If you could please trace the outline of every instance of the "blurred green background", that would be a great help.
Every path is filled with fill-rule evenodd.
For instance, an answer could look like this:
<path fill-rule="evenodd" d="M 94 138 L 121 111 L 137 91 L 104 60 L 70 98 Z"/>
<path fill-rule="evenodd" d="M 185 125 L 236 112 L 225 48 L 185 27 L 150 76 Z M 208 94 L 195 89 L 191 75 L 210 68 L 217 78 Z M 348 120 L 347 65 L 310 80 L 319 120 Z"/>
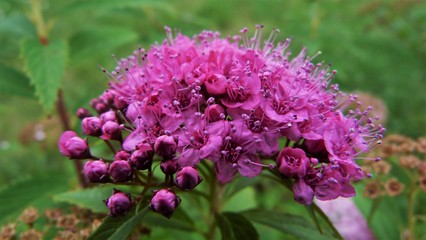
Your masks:
<path fill-rule="evenodd" d="M 107 80 L 98 66 L 111 70 L 115 67 L 115 61 L 110 55 L 115 54 L 118 58 L 130 55 L 138 47 L 148 48 L 153 42 L 162 42 L 165 36 L 164 25 L 188 35 L 192 35 L 204 29 L 219 30 L 223 36 L 236 34 L 243 26 L 253 30 L 255 24 L 265 24 L 265 37 L 274 28 L 280 28 L 279 40 L 293 36 L 291 50 L 295 56 L 305 45 L 309 50 L 309 56 L 323 51 L 314 61 L 329 63 L 338 71 L 335 81 L 346 91 L 363 91 L 383 99 L 389 110 L 386 126 L 389 132 L 399 133 L 413 137 L 426 136 L 426 1 L 417 0 L 368 0 L 346 1 L 342 0 L 314 1 L 303 0 L 291 1 L 268 0 L 263 1 L 247 0 L 220 1 L 216 0 L 195 1 L 191 0 L 165 1 L 157 0 L 49 0 L 43 0 L 41 5 L 43 17 L 49 29 L 46 36 L 51 40 L 62 40 L 65 44 L 66 63 L 63 78 L 57 80 L 64 91 L 65 103 L 70 113 L 73 127 L 79 130 L 79 122 L 73 114 L 78 107 L 88 107 L 90 99 L 97 96 L 107 88 Z M 29 83 L 22 55 L 22 42 L 26 39 L 37 38 L 37 30 L 34 21 L 31 3 L 40 1 L 12 0 L 0 0 L 0 166 L 0 189 L 11 183 L 32 176 L 42 176 L 58 170 L 71 174 L 73 170 L 67 160 L 58 154 L 56 142 L 62 129 L 54 108 L 46 110 L 33 94 L 34 87 Z M 54 71 L 55 65 L 46 67 L 48 71 Z"/>

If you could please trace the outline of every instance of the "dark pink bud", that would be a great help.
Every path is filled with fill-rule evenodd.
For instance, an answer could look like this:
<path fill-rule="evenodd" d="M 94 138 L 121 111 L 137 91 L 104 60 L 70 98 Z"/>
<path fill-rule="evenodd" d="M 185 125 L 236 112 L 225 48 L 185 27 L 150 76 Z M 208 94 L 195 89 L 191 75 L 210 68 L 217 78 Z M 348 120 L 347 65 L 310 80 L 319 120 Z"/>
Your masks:
<path fill-rule="evenodd" d="M 158 137 L 155 142 L 154 145 L 154 149 L 157 154 L 162 157 L 166 158 L 174 156 L 176 152 L 177 148 L 177 143 L 176 139 L 172 136 L 163 135 L 159 137 Z"/>
<path fill-rule="evenodd" d="M 105 125 L 102 126 L 102 130 L 103 134 L 100 137 L 105 140 L 120 140 L 122 139 L 121 130 L 122 129 L 118 123 L 111 121 L 109 121 L 103 124 Z"/>
<path fill-rule="evenodd" d="M 191 190 L 197 186 L 202 180 L 197 170 L 191 166 L 187 166 L 178 171 L 175 181 L 177 187 L 181 189 L 186 191 Z"/>
<path fill-rule="evenodd" d="M 127 108 L 128 104 L 123 98 L 124 97 L 116 96 L 115 95 L 114 102 L 114 107 L 117 109 L 122 110 L 126 108 Z"/>
<path fill-rule="evenodd" d="M 131 180 L 133 176 L 132 170 L 129 162 L 124 160 L 115 160 L 115 161 L 111 163 L 109 169 L 109 173 L 116 182 L 126 182 Z"/>
<path fill-rule="evenodd" d="M 114 122 L 118 122 L 118 119 L 115 112 L 111 110 L 106 112 L 105 112 L 100 115 L 101 120 L 104 122 L 112 121 Z"/>
<path fill-rule="evenodd" d="M 109 210 L 109 216 L 113 217 L 122 216 L 129 212 L 129 211 L 132 207 L 131 197 L 129 193 L 124 193 L 118 190 L 114 189 L 113 195 L 104 201 Z"/>
<path fill-rule="evenodd" d="M 130 159 L 131 155 L 129 152 L 125 151 L 120 151 L 116 153 L 114 157 L 115 162 L 116 161 L 119 160 L 123 160 L 128 161 Z"/>
<path fill-rule="evenodd" d="M 61 154 L 70 158 L 77 159 L 85 159 L 91 157 L 90 153 L 88 143 L 87 145 L 87 140 L 84 140 L 79 137 L 78 137 L 76 133 L 72 131 L 65 131 L 61 136 L 59 140 L 58 146 L 61 153 Z"/>
<path fill-rule="evenodd" d="M 278 155 L 276 160 L 280 173 L 287 177 L 294 178 L 301 177 L 305 176 L 305 175 L 310 163 L 310 161 L 303 150 L 298 148 L 285 147 Z"/>
<path fill-rule="evenodd" d="M 172 190 L 168 189 L 164 189 L 157 191 L 153 191 L 153 196 L 151 200 L 150 207 L 150 209 L 156 212 L 160 213 L 164 216 L 168 218 L 170 218 L 172 215 L 177 206 L 180 204 L 181 200 Z"/>
<path fill-rule="evenodd" d="M 88 118 L 86 117 L 91 117 L 92 115 L 92 114 L 88 109 L 84 108 L 79 108 L 76 113 L 76 116 L 81 119 Z"/>
<path fill-rule="evenodd" d="M 221 95 L 226 93 L 227 84 L 226 77 L 220 74 L 214 74 L 209 77 L 208 77 L 204 83 L 206 87 L 206 89 L 209 94 L 216 95 Z"/>
<path fill-rule="evenodd" d="M 160 169 L 161 169 L 163 173 L 170 175 L 171 175 L 177 172 L 178 168 L 178 161 L 175 159 L 166 159 L 162 161 L 160 165 Z"/>
<path fill-rule="evenodd" d="M 102 128 L 103 122 L 100 118 L 96 117 L 87 117 L 82 120 L 82 126 L 83 134 L 93 136 L 100 136 L 102 133 Z"/>
<path fill-rule="evenodd" d="M 216 104 L 211 104 L 213 105 L 208 106 L 205 111 L 205 114 L 207 118 L 210 122 L 213 122 L 217 121 L 222 120 L 222 117 L 225 116 L 225 112 L 224 108 L 220 105 Z"/>
<path fill-rule="evenodd" d="M 84 166 L 83 171 L 86 177 L 89 182 L 102 183 L 107 182 L 110 180 L 108 170 L 108 166 L 104 161 L 100 160 L 95 160 L 97 161 L 88 161 Z"/>
<path fill-rule="evenodd" d="M 101 103 L 96 104 L 94 108 L 99 114 L 103 113 L 109 110 L 109 108 L 105 103 L 99 102 Z"/>
<path fill-rule="evenodd" d="M 152 164 L 153 155 L 154 155 L 153 151 L 149 148 L 150 149 L 146 148 L 142 149 L 139 149 L 133 152 L 130 158 L 130 162 L 131 164 L 134 169 L 143 170 L 150 168 Z"/>
<path fill-rule="evenodd" d="M 297 179 L 293 186 L 294 198 L 295 201 L 301 204 L 309 205 L 312 204 L 314 195 L 314 192 L 312 188 L 302 179 Z"/>
<path fill-rule="evenodd" d="M 102 103 L 102 102 L 99 98 L 95 98 L 90 101 L 90 105 L 94 110 L 96 106 L 96 105 L 100 103 Z"/>
<path fill-rule="evenodd" d="M 102 101 L 102 102 L 108 105 L 112 105 L 114 100 L 114 94 L 110 93 L 112 92 L 106 91 L 98 98 Z"/>

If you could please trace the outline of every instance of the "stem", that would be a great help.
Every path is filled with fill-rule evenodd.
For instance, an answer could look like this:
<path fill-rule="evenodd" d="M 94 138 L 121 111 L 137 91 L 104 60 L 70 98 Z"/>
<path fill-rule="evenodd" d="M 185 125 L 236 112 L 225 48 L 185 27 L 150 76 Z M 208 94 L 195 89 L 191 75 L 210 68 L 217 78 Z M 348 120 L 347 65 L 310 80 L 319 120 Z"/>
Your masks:
<path fill-rule="evenodd" d="M 206 240 L 214 240 L 215 238 L 216 223 L 215 219 L 221 208 L 221 201 L 223 193 L 223 187 L 224 186 L 219 183 L 218 183 L 213 170 L 211 172 L 210 184 L 210 188 L 209 205 L 210 205 L 208 219 L 207 218 L 207 223 L 209 227 L 207 232 L 204 234 Z"/>
<path fill-rule="evenodd" d="M 104 140 L 104 141 L 112 152 L 114 154 L 116 154 L 116 151 L 114 147 L 109 140 Z"/>
<path fill-rule="evenodd" d="M 66 109 L 66 107 L 63 96 L 63 92 L 60 88 L 60 90 L 58 90 L 58 98 L 56 104 L 56 109 L 59 115 L 63 130 L 66 131 L 71 129 L 70 124 L 68 113 Z M 88 186 L 87 182 L 84 176 L 83 175 L 83 167 L 80 161 L 78 160 L 73 160 L 73 162 L 77 175 L 79 183 L 82 188 L 87 188 Z"/>
<path fill-rule="evenodd" d="M 33 22 L 36 27 L 37 33 L 37 35 L 41 44 L 46 45 L 48 44 L 48 28 L 44 20 L 42 13 L 42 1 L 40 0 L 31 0 L 31 8 L 32 6 L 30 18 Z"/>

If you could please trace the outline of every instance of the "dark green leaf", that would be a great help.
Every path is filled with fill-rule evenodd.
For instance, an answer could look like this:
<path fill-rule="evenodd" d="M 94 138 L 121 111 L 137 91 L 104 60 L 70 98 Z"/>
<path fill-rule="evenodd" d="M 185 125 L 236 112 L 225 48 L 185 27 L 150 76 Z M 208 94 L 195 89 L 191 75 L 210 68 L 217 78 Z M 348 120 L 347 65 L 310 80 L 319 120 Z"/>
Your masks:
<path fill-rule="evenodd" d="M 65 41 L 61 40 L 51 40 L 45 45 L 41 44 L 38 39 L 27 39 L 23 42 L 22 49 L 22 55 L 24 59 L 26 69 L 32 83 L 35 87 L 36 95 L 46 110 L 50 110 L 53 108 L 57 95 L 57 91 L 60 87 L 61 79 L 65 69 L 65 65 L 67 58 L 67 45 Z"/>
<path fill-rule="evenodd" d="M 52 205 L 51 196 L 57 193 L 64 191 L 67 187 L 68 176 L 66 174 L 50 173 L 46 173 L 46 175 L 33 177 L 28 179 L 3 188 L 0 194 L 0 225 L 6 220 L 11 217 L 16 217 L 24 208 L 31 206 L 36 206 L 41 208 L 50 207 L 47 205 Z"/>
<path fill-rule="evenodd" d="M 112 187 L 108 186 L 106 187 L 99 187 L 68 192 L 62 193 L 54 196 L 53 199 L 60 202 L 65 202 L 76 205 L 80 207 L 89 209 L 94 212 L 99 213 L 106 213 L 108 210 L 102 201 L 110 196 L 112 192 Z"/>
<path fill-rule="evenodd" d="M 221 232 L 222 238 L 224 240 L 230 240 L 237 239 L 235 240 L 243 239 L 247 240 L 254 239 L 259 239 L 259 235 L 254 227 L 251 222 L 246 219 L 243 215 L 237 213 L 229 212 L 225 212 L 216 216 L 216 222 Z"/>
<path fill-rule="evenodd" d="M 77 64 L 83 60 L 93 58 L 97 53 L 102 54 L 106 54 L 110 55 L 117 47 L 130 43 L 135 42 L 138 37 L 137 33 L 129 29 L 123 28 L 118 28 L 110 27 L 106 28 L 102 27 L 97 27 L 95 28 L 89 28 L 81 31 L 75 34 L 71 39 L 70 44 L 72 51 L 71 59 L 73 64 Z"/>
<path fill-rule="evenodd" d="M 30 85 L 30 80 L 23 74 L 11 68 L 7 67 L 3 65 L 0 65 L 0 93 L 3 94 L 17 95 L 23 97 L 34 98 L 34 89 Z"/>
<path fill-rule="evenodd" d="M 296 237 L 302 239 L 316 239 L 314 240 L 323 239 L 331 239 L 331 236 L 326 236 L 321 234 L 313 224 L 303 217 L 290 214 L 272 211 L 264 210 L 249 210 L 242 213 L 245 217 L 251 221 L 270 227 L 282 232 Z"/>
<path fill-rule="evenodd" d="M 109 216 L 105 218 L 103 222 L 96 231 L 89 236 L 88 240 L 103 240 L 107 239 L 112 240 L 119 240 L 126 239 L 132 232 L 135 227 L 142 222 L 142 221 L 149 209 L 146 207 L 147 203 L 143 207 L 137 214 L 134 207 L 129 213 L 124 216 L 120 217 L 111 217 Z"/>

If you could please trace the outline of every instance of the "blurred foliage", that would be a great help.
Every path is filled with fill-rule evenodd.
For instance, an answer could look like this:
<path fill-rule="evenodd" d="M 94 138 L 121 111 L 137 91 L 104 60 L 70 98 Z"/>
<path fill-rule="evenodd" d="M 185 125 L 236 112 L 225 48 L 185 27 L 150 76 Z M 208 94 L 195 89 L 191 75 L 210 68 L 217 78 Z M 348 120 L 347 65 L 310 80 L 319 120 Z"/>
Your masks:
<path fill-rule="evenodd" d="M 56 142 L 63 127 L 54 109 L 57 89 L 64 89 L 65 102 L 70 114 L 73 128 L 79 129 L 79 123 L 73 113 L 80 107 L 88 107 L 90 99 L 99 95 L 107 86 L 107 79 L 98 66 L 111 70 L 115 67 L 114 53 L 117 58 L 128 56 L 138 47 L 148 48 L 152 43 L 164 41 L 164 25 L 190 35 L 205 29 L 219 30 L 223 36 L 235 34 L 243 27 L 253 28 L 256 23 L 265 24 L 265 33 L 275 28 L 281 28 L 280 40 L 293 36 L 292 50 L 295 55 L 304 46 L 308 48 L 310 55 L 322 52 L 315 60 L 330 63 L 338 72 L 335 80 L 343 90 L 368 92 L 383 99 L 389 109 L 387 127 L 389 131 L 415 137 L 426 135 L 426 25 L 426 2 L 419 0 L 368 0 L 352 1 L 336 0 L 314 1 L 310 0 L 292 1 L 270 0 L 265 1 L 247 0 L 232 0 L 222 4 L 215 0 L 194 1 L 188 0 L 169 1 L 159 0 L 67 0 L 63 1 L 47 0 L 1 0 L 0 5 L 0 162 L 0 189 L 5 189 L 0 199 L 11 189 L 6 186 L 17 186 L 30 177 L 44 175 L 39 182 L 53 174 L 65 172 L 64 176 L 70 176 L 74 173 L 70 163 L 58 154 Z M 282 202 L 291 195 L 270 188 L 266 185 L 250 182 L 240 188 L 254 185 L 255 191 L 262 194 L 253 194 L 253 188 L 239 193 L 251 206 L 239 210 L 245 210 L 255 205 L 269 209 L 280 209 L 292 214 L 307 213 L 302 209 Z M 276 238 L 275 231 L 260 231 L 261 237 Z M 161 237 L 162 232 L 153 231 L 151 238 Z M 42 43 L 47 39 L 51 44 L 47 49 Z M 38 13 L 33 10 L 38 2 L 40 9 Z M 52 194 L 64 189 L 52 189 Z"/>

